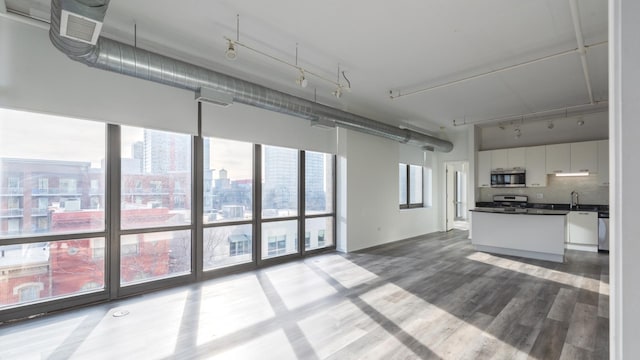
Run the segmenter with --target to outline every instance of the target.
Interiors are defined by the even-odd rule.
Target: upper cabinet
[[[478,174],[477,183],[479,187],[490,187],[490,175],[492,164],[492,156],[491,151],[478,151],[478,159],[477,168]]]
[[[491,169],[496,170],[507,170],[517,168],[525,168],[525,147],[520,148],[502,149],[494,150],[490,151],[491,155]]]
[[[547,186],[546,157],[546,146],[525,147],[526,181],[526,187],[543,187]]]
[[[507,149],[508,159],[508,168],[525,168],[525,147],[520,147],[516,148]]]
[[[597,141],[589,141],[585,142],[570,143],[571,172],[581,172],[598,173],[598,150]]]
[[[560,144],[546,145],[546,168],[548,174],[565,173],[572,173],[583,172],[596,173],[599,171],[598,166],[598,141],[583,142]]]
[[[601,186],[609,186],[609,140],[602,140],[597,142],[597,149],[598,153],[597,157],[598,179],[598,184]]]
[[[598,185],[603,186],[609,186],[609,174],[608,139],[599,141],[592,141],[547,145],[482,151],[478,151],[478,187],[491,187],[490,178],[491,170],[509,170],[523,167],[526,171],[526,187],[547,187],[547,174],[586,172],[598,175]]]
[[[508,167],[508,154],[507,149],[501,149],[497,150],[493,150],[489,151],[491,158],[491,170],[506,170]]]
[[[566,173],[571,172],[571,155],[570,144],[562,144],[546,145],[546,174]]]

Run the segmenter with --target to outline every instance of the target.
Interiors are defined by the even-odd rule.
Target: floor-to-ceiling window
[[[203,267],[205,271],[246,263],[253,262],[253,154],[254,148],[253,144],[249,143],[216,138],[203,138],[204,155],[203,162],[203,220],[204,224],[203,239]]]
[[[284,255],[297,253],[299,248],[298,243],[299,167],[299,151],[294,149],[272,146],[262,146],[262,184],[261,189],[262,193],[261,212],[261,255],[262,259],[277,257]]]
[[[0,292],[0,321],[150,291],[238,270],[242,267],[251,268],[335,246],[335,155],[212,137],[202,137],[158,130],[0,109]]]
[[[334,181],[335,177],[334,172],[334,156],[330,154],[310,151],[305,151],[305,251],[318,249],[335,245],[334,234]]]
[[[192,177],[192,141],[190,135],[124,126],[121,131],[120,246],[120,284],[124,286],[182,275],[189,274],[192,266],[191,199]]]
[[[0,109],[0,310],[74,296],[105,292],[105,183],[106,126],[102,123]],[[92,188],[90,184],[99,184]]]

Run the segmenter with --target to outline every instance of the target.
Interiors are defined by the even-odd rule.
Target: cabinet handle
[[[577,214],[582,215],[589,215],[589,213],[585,212],[580,212]]]
[[[587,169],[582,169],[578,171],[582,172],[588,172],[591,170]]]
[[[534,183],[530,185],[534,186],[539,186],[539,184],[537,183]]]
[[[557,173],[561,173],[564,171],[560,170],[555,170],[552,172]]]

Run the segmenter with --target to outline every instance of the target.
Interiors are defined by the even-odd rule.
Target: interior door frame
[[[455,171],[462,171],[466,173],[467,177],[466,192],[468,198],[462,201],[468,200],[470,172],[469,162],[465,160],[461,160],[457,161],[444,161],[445,173],[445,231],[453,230],[456,219],[455,198],[455,177],[454,175]],[[467,224],[469,221],[468,216],[466,220]]]

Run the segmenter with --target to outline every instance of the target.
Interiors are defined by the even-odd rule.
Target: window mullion
[[[305,247],[305,232],[306,198],[306,155],[305,151],[299,151],[298,160],[298,230],[298,253],[303,255],[306,250]]]
[[[198,135],[192,138],[192,185],[192,199],[191,204],[192,222],[191,226],[192,232],[192,263],[191,270],[196,280],[201,280],[203,276],[203,229],[204,177],[204,152],[203,139],[201,134],[202,118],[202,103],[198,101]]]
[[[105,281],[105,285],[109,290],[109,295],[112,300],[119,296],[120,266],[120,220],[121,208],[120,203],[121,191],[121,126],[111,124],[107,126],[107,155],[106,168],[107,172],[106,185],[107,196],[106,199],[106,212],[105,216],[107,223],[107,243],[105,247],[105,273],[106,277]]]

